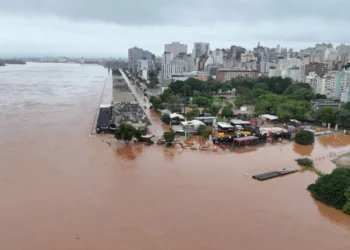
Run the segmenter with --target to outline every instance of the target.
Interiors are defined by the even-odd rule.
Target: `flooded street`
[[[298,168],[294,160],[302,155],[314,158],[316,167],[325,172],[330,172],[334,167],[328,154],[349,150],[350,136],[332,135],[317,138],[315,145],[311,147],[298,146],[293,143],[273,145],[234,153],[220,152],[179,151],[158,146],[122,146],[115,151],[98,137],[90,136],[91,129],[104,85],[107,80],[103,103],[109,103],[111,82],[106,69],[100,66],[65,64],[38,64],[30,63],[26,65],[14,65],[0,68],[0,142],[0,247],[5,250],[130,250],[134,249],[151,250],[175,249],[179,250],[248,249],[271,250],[350,249],[350,216],[315,201],[305,188],[318,178],[311,172],[302,172],[264,182],[253,180],[251,176],[268,171]]]

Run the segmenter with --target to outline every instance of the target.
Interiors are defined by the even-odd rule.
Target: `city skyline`
[[[193,42],[208,42],[212,50],[216,48],[228,48],[232,45],[241,45],[249,50],[254,48],[259,40],[262,46],[275,47],[279,44],[283,47],[292,48],[296,50],[304,49],[318,43],[332,43],[336,45],[350,42],[350,35],[347,31],[346,22],[349,18],[346,6],[350,5],[346,0],[330,1],[319,1],[317,5],[310,1],[287,1],[282,4],[278,1],[272,0],[263,2],[254,0],[247,2],[238,0],[234,1],[221,1],[213,5],[208,5],[205,0],[199,4],[193,1],[179,1],[175,4],[156,0],[147,3],[134,6],[126,2],[118,2],[107,0],[101,0],[99,4],[87,3],[81,0],[40,2],[32,0],[21,0],[5,1],[1,0],[0,23],[2,27],[2,38],[0,42],[0,56],[37,56],[54,55],[58,56],[127,57],[127,51],[130,47],[137,46],[150,51],[158,56],[162,54],[165,44],[177,41],[188,45],[188,52],[192,51]]]

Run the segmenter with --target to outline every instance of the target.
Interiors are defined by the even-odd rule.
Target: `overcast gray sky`
[[[274,47],[279,44],[284,47],[299,49],[308,47],[318,42],[350,43],[349,21],[350,0],[200,0],[179,0],[175,1],[157,0],[140,1],[100,0],[0,0],[0,56],[23,55],[123,56],[127,57],[127,48],[137,46],[149,50],[158,55],[163,52],[164,44],[174,41],[179,41],[188,45],[191,50],[194,42],[209,42],[212,48],[226,48],[234,44],[244,46],[249,49],[253,48],[259,40],[265,46]]]

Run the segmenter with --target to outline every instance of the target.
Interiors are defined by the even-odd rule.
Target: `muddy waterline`
[[[314,147],[303,147],[292,144],[269,146],[237,153],[179,151],[158,146],[121,146],[114,150],[99,138],[91,136],[90,131],[105,80],[110,81],[107,71],[100,66],[59,64],[31,64],[7,66],[0,69],[1,110],[0,131],[1,146],[0,155],[0,249],[13,250],[48,250],[80,250],[179,249],[184,250],[211,249],[300,249],[350,249],[350,217],[315,201],[305,188],[317,178],[312,172],[304,172],[264,182],[252,180],[251,175],[271,170],[299,168],[293,160],[301,155],[317,158],[316,165],[325,172],[331,171],[334,166],[328,158],[329,152],[343,152],[350,143],[350,137],[340,135],[319,137]],[[110,96],[107,87],[104,98],[108,104]]]

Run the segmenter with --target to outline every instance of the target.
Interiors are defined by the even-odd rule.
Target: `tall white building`
[[[187,60],[179,59],[173,59],[171,55],[173,55],[170,53],[164,53],[163,60],[162,71],[163,75],[163,79],[170,79],[172,74],[180,74],[184,72],[188,71],[188,64]]]
[[[286,78],[290,78],[294,81],[292,82],[300,82],[301,80],[301,69],[298,67],[293,67],[293,68],[281,70],[281,77]]]
[[[301,60],[297,58],[289,58],[285,59],[280,59],[277,64],[277,66],[276,68],[281,71],[283,70],[287,70],[294,67],[299,67],[300,69],[301,64]]]
[[[330,99],[334,97],[335,90],[336,84],[336,72],[332,72],[326,73],[324,77],[322,77],[318,76],[315,72],[310,72],[308,76],[306,76],[305,81],[305,82],[310,84],[316,94],[320,94],[325,95]]]
[[[313,89],[316,94],[318,79],[319,78],[318,75],[314,72],[310,72],[308,76],[305,77],[305,83],[308,83]]]
[[[341,94],[341,102],[347,103],[345,102],[350,102],[350,87],[346,87]]]
[[[269,69],[269,75],[267,76],[272,77],[276,77],[281,76],[281,72],[275,67]]]
[[[210,48],[210,44],[208,43],[201,43],[197,42],[195,43],[194,44],[193,53],[194,57],[199,58],[203,55],[209,55]]]
[[[170,44],[165,44],[165,48],[164,52],[168,52],[174,54],[172,55],[176,56],[180,54],[187,54],[187,46],[186,44],[182,44],[178,42],[174,42]]]
[[[145,60],[139,60],[138,62],[137,69],[138,73],[142,79],[143,78],[144,80],[148,80],[148,72],[150,69],[149,61]]]
[[[350,70],[345,70],[338,72],[336,76],[336,84],[334,94],[334,98],[338,100],[341,99],[342,93],[348,88],[350,88]]]
[[[281,53],[281,46],[278,44],[276,49],[276,53]]]
[[[319,94],[326,95],[329,99],[334,97],[335,83],[336,82],[335,78],[335,74],[329,73],[327,73],[323,78],[319,77],[317,83],[316,94]]]
[[[217,49],[213,51],[212,54],[213,60],[215,65],[216,64],[223,64],[224,56],[224,54],[222,50],[221,49]]]
[[[270,67],[277,65],[271,62],[261,61],[260,64],[260,73],[265,74],[269,74],[270,70]]]

